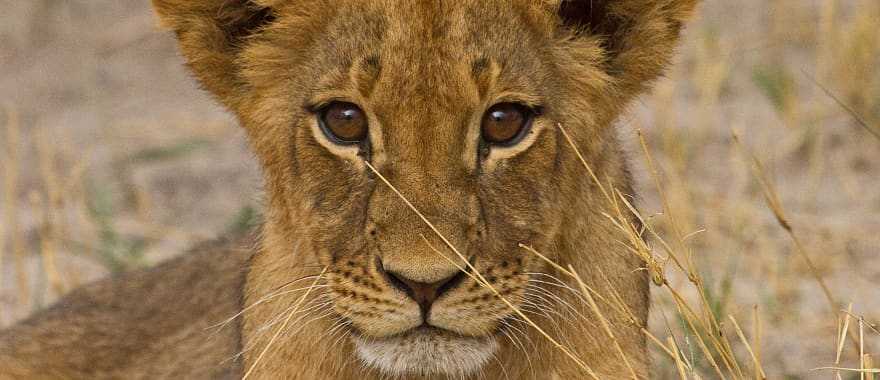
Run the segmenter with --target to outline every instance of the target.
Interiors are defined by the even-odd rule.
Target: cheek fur
[[[312,136],[306,135],[298,138],[295,160],[300,163],[297,167],[296,186],[302,187],[305,193],[313,204],[313,208],[321,215],[340,214],[350,214],[355,211],[363,208],[368,188],[367,177],[364,171],[365,167],[359,157],[355,157],[356,161],[340,156],[329,150]]]
[[[554,179],[559,177],[559,167],[553,158],[556,154],[555,138],[552,133],[546,133],[544,137],[520,155],[508,159],[492,173],[487,173],[480,178],[480,188],[487,226],[491,229],[508,231],[510,238],[525,238],[532,233],[546,230],[545,222],[553,218],[548,217],[557,198],[558,184]]]

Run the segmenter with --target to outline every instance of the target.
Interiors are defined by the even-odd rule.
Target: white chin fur
[[[477,371],[487,363],[498,348],[496,340],[492,337],[478,338],[460,337],[428,330],[430,331],[415,331],[402,336],[382,339],[373,339],[358,337],[354,339],[358,356],[367,366],[376,368],[389,375],[433,375],[442,374],[454,376],[467,376]]]

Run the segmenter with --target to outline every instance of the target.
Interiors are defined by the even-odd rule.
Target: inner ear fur
[[[237,60],[242,47],[249,38],[274,21],[274,17],[271,0],[151,0],[163,26],[175,32],[181,51],[191,69],[205,88],[214,94],[222,103],[235,109],[236,100],[241,97],[239,93],[245,84],[240,75],[240,69]]]
[[[606,57],[605,70],[613,77],[623,89],[638,92],[652,80],[661,74],[671,59],[684,24],[690,17],[699,0],[561,0],[557,12],[563,28],[577,37],[591,36],[599,38]]]

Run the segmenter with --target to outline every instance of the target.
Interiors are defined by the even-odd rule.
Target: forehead
[[[538,7],[531,3],[522,1],[470,0],[443,1],[439,0],[398,0],[358,1],[334,0],[332,7],[333,16],[328,26],[328,35],[337,38],[362,40],[366,42],[380,42],[387,48],[420,46],[435,48],[434,55],[471,48],[502,45],[512,47],[539,32]],[[448,43],[457,43],[460,49],[448,49]],[[413,55],[419,51],[411,51]]]
[[[542,39],[547,39],[549,29],[537,6],[529,2],[473,0],[445,1],[384,0],[380,1],[334,1],[332,13],[326,15],[325,30],[317,40],[315,58],[322,70],[355,72],[355,76],[368,77],[381,75],[384,83],[394,82],[396,86],[430,84],[432,88],[455,87],[457,78],[468,75],[477,75],[494,64],[500,69],[498,75],[536,70],[535,50],[540,50]]]

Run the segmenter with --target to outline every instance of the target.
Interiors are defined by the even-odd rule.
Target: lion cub
[[[697,0],[430,0],[152,0],[162,22],[178,36],[181,52],[201,84],[238,117],[262,166],[267,194],[265,223],[254,237],[229,237],[226,242],[211,243],[159,267],[101,281],[74,292],[53,307],[0,334],[0,378],[224,378],[351,379],[407,378],[434,379],[567,379],[648,376],[645,336],[649,291],[644,263],[618,245],[619,233],[601,213],[608,205],[562,134],[564,127],[599,178],[625,193],[632,193],[627,167],[612,125],[625,108],[668,64],[682,28]],[[627,316],[602,302],[622,352],[618,352],[588,307],[563,276],[519,244],[531,246],[565,266],[571,265],[601,295],[614,290],[626,305]]]

